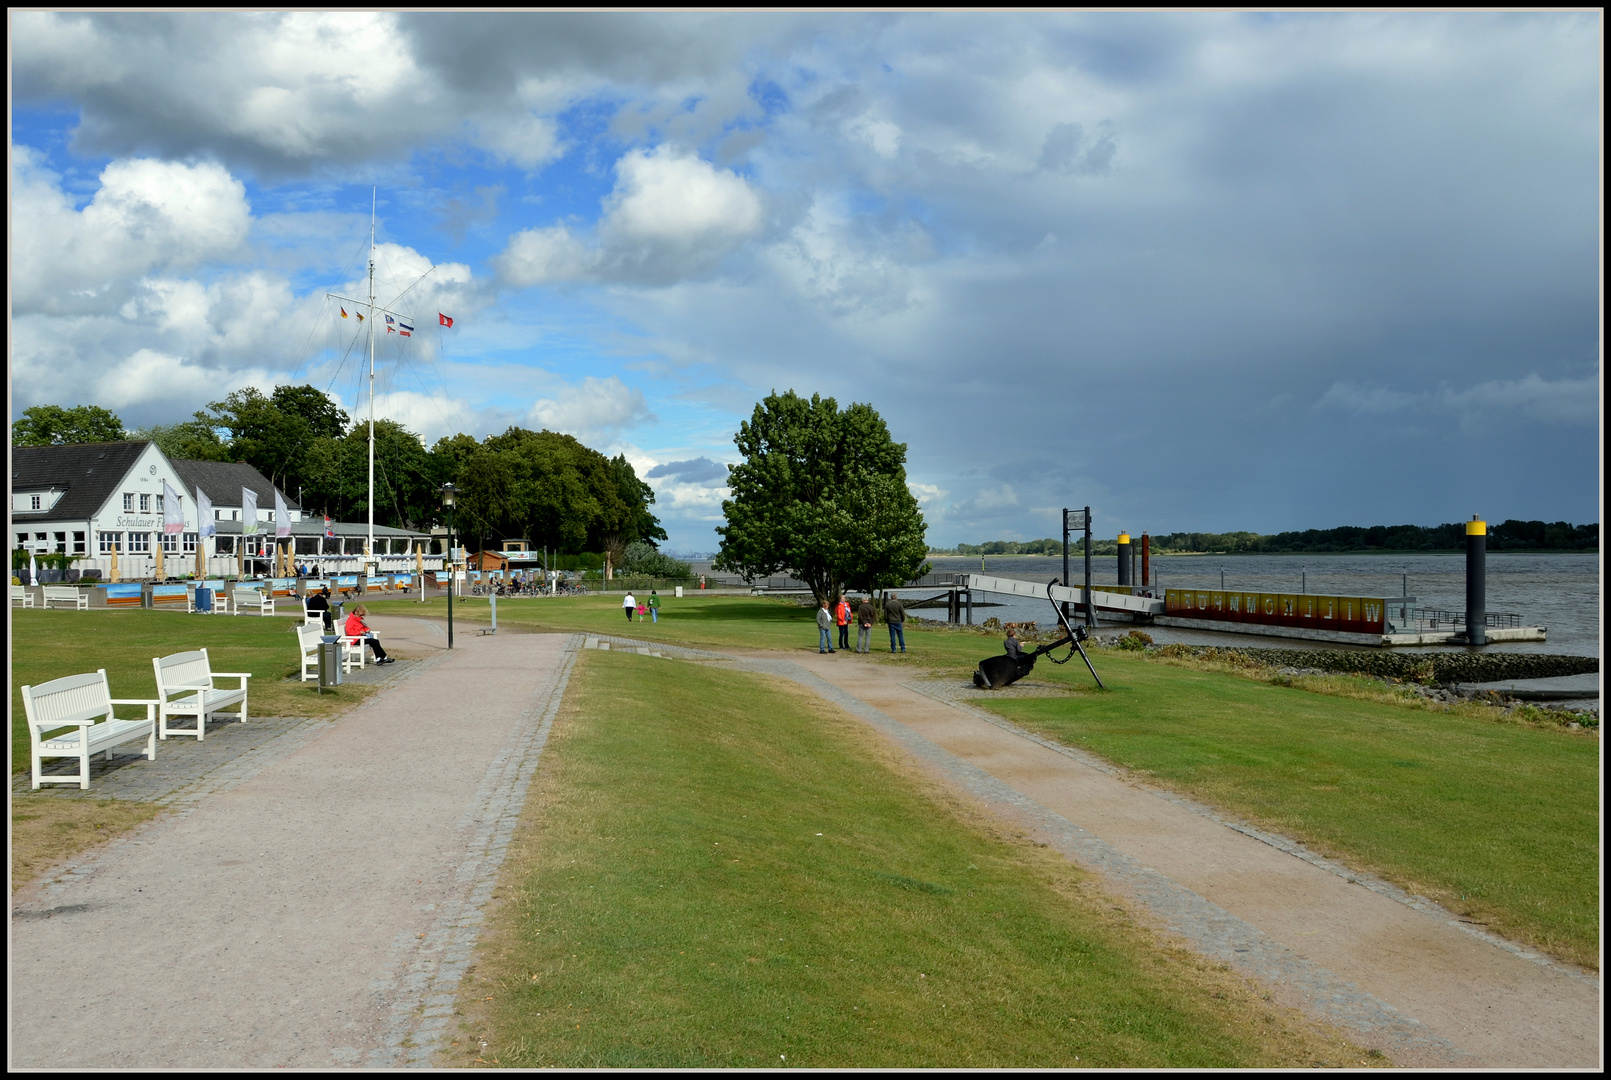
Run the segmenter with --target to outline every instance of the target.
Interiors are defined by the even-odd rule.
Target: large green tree
[[[122,421],[115,414],[99,406],[85,405],[69,408],[52,405],[42,405],[26,408],[21,417],[12,424],[12,446],[35,446],[114,441],[126,439]]]
[[[375,459],[374,492],[376,524],[423,531],[440,518],[441,512],[437,466],[417,435],[392,420],[378,419],[375,424]],[[304,509],[347,521],[368,520],[368,425],[365,421],[340,438],[321,436],[312,439],[300,464]]]
[[[169,459],[180,459],[218,461],[236,461],[229,447],[220,437],[212,421],[206,413],[197,411],[191,420],[166,425],[158,424],[138,429],[132,433],[132,437],[154,441]]]
[[[814,395],[808,400],[791,391],[762,400],[734,438],[744,460],[731,467],[728,484],[733,496],[722,504],[726,523],[717,529],[722,544],[714,566],[753,578],[786,571],[808,584],[817,599],[832,599],[846,586],[871,590],[898,585],[926,571],[925,525],[918,504],[906,486],[904,444],[893,441],[882,418],[869,404],[853,404],[841,411],[834,399]]]
[[[229,433],[229,451],[235,459],[250,463],[284,491],[294,492],[310,484],[306,468],[316,439],[341,439],[347,430],[348,416],[320,390],[310,385],[299,386],[281,385],[267,397],[254,387],[244,388],[209,406],[210,414],[198,414],[198,419]]]

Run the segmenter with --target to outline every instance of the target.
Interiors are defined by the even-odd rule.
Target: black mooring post
[[[1485,645],[1486,599],[1485,565],[1486,545],[1486,523],[1475,516],[1466,525],[1466,616],[1467,642],[1471,645]]]
[[[1069,544],[1068,509],[1063,507],[1062,514],[1062,584],[1066,589],[1071,583],[1069,572]],[[1067,621],[1069,614],[1069,604],[1066,600],[1061,603],[1061,611],[1063,619]]]
[[[1127,532],[1121,532],[1117,539],[1118,585],[1127,586],[1132,584],[1132,563],[1131,559],[1132,549],[1131,538]]]
[[[972,593],[971,588],[965,590],[966,610],[966,625],[973,626],[973,610]]]
[[[1094,627],[1096,623],[1094,612],[1094,600],[1092,572],[1092,529],[1091,510],[1088,505],[1084,510],[1084,548],[1085,585],[1084,592],[1085,620],[1087,627]]]

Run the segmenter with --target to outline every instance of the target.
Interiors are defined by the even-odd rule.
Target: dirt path
[[[964,704],[938,700],[917,683],[903,685],[890,669],[847,655],[771,654],[753,665],[792,678],[852,708],[899,740],[937,771],[1003,813],[1028,823],[1075,858],[1097,868],[1175,931],[1269,984],[1281,998],[1349,1028],[1363,1045],[1379,1047],[1400,1065],[1595,1068],[1601,1063],[1599,979],[1473,933],[1449,913],[1374,882],[1351,881],[1346,871],[1239,830],[1198,806],[1134,782],[1086,754],[1066,752]]]
[[[427,1062],[450,1017],[454,995],[573,659],[576,639],[564,636],[460,637],[452,654],[441,653],[438,629],[421,620],[375,618],[382,639],[410,656],[438,650],[424,677],[401,679],[321,733],[185,809],[33,884],[12,899],[10,1064],[22,1068],[191,1068],[394,1066]]]

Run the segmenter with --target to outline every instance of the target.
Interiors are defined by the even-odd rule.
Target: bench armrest
[[[109,699],[110,704],[152,705],[161,704],[160,700],[154,699]]]
[[[254,676],[250,673],[226,672],[213,672],[211,677],[215,678],[226,677],[248,679]]]

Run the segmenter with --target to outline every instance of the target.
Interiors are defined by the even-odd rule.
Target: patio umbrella
[[[29,560],[29,585],[38,584],[38,576],[34,551],[30,551]]]
[[[110,557],[109,580],[117,583],[120,579],[117,556],[118,546],[114,538],[110,551]]]
[[[157,542],[155,550],[155,576],[158,582],[165,580],[165,568],[163,544],[163,537],[160,533],[157,538]]]

